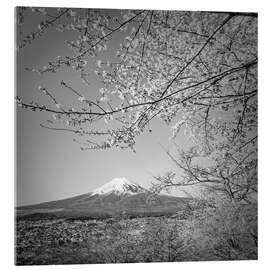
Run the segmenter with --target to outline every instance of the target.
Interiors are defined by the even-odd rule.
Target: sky
[[[174,164],[170,160],[161,145],[166,148],[172,147],[172,142],[168,139],[171,134],[167,125],[156,118],[151,125],[152,133],[144,134],[136,139],[136,154],[129,150],[95,150],[81,151],[79,145],[73,141],[74,136],[65,132],[54,131],[39,127],[41,123],[52,117],[46,113],[34,112],[18,108],[17,112],[16,127],[17,143],[16,148],[17,152],[16,167],[16,193],[17,205],[25,205],[65,198],[89,192],[116,177],[124,177],[145,187],[149,187],[155,176],[162,174],[172,169],[176,169]],[[65,102],[71,103],[76,102],[76,98],[60,88],[60,81],[64,80],[78,86],[80,84],[78,74],[64,71],[54,74],[39,75],[25,70],[25,67],[41,67],[47,64],[49,59],[53,59],[59,55],[69,55],[70,51],[63,41],[72,38],[72,33],[62,33],[51,28],[46,33],[17,53],[17,95],[28,101],[36,100],[41,102],[42,98],[37,89],[40,84],[54,90],[54,94],[60,98],[65,96]],[[40,19],[39,15],[33,15],[25,24],[24,28],[17,28],[17,36],[18,40],[37,26]],[[100,86],[93,74],[89,88],[81,91],[86,91],[88,95],[96,95]],[[190,144],[189,140],[180,132],[176,142],[185,145]],[[102,54],[100,59],[105,59],[110,55]],[[118,47],[118,43],[115,40],[112,46]],[[174,191],[173,194],[180,194]]]

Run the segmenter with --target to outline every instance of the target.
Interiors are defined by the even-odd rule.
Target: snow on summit
[[[123,194],[134,194],[141,193],[146,191],[144,188],[137,184],[126,179],[127,178],[121,177],[123,178],[115,178],[109,182],[96,189],[92,191],[92,195],[100,194],[98,195],[110,193]]]

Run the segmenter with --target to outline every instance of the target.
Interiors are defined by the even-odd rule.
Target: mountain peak
[[[110,182],[107,183],[113,183],[122,185],[120,184],[131,184],[133,183],[124,177],[119,177],[117,178],[112,179]]]
[[[121,178],[115,178],[111,180],[111,181],[92,191],[92,195],[99,194],[99,195],[104,194],[112,193],[121,194],[134,194],[141,193],[146,191],[144,188],[137,184],[128,180],[124,177],[119,177]]]

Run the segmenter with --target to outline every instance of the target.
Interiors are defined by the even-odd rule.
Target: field
[[[217,216],[215,208],[201,207],[184,211],[173,216],[147,217],[134,217],[120,216],[112,218],[98,219],[80,218],[61,218],[41,217],[17,218],[16,257],[16,265],[61,264],[112,263],[145,262],[193,261],[202,260],[230,260],[257,259],[257,247],[256,220],[248,218],[254,214],[242,217],[239,212],[221,212],[223,216]],[[237,215],[237,221],[234,220]]]

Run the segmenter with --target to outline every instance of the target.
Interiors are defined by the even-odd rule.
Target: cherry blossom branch
[[[146,12],[143,10],[135,15],[131,18],[122,23],[117,27],[104,36],[102,37],[96,42],[91,46],[87,49],[81,53],[77,55],[74,57],[67,59],[69,60],[64,61],[60,61],[60,64],[64,64],[72,62],[80,58],[86,54],[99,44],[104,40],[110,36],[114,33],[119,30],[124,26],[129,23],[144,12]]]
[[[219,32],[222,27],[233,17],[235,16],[231,14],[221,23],[221,24],[212,34],[206,41],[203,45],[198,51],[180,70],[167,86],[163,92],[161,96],[162,98],[168,90],[173,84],[177,79],[186,69],[201,53],[208,44],[210,42],[217,32]]]
[[[20,46],[19,44],[19,49],[21,49],[26,46],[26,43],[28,43],[35,39],[37,37],[35,36],[40,36],[44,31],[44,30],[50,26],[52,26],[54,22],[61,18],[64,15],[71,9],[67,8],[61,13],[57,16],[52,19],[53,20],[47,21],[46,22],[46,23],[42,25],[38,31],[34,32],[33,32],[27,36],[28,37]]]
[[[86,135],[91,135],[98,136],[102,135],[106,136],[104,135],[108,135],[110,134],[109,132],[93,131],[88,131],[79,129],[63,128],[51,127],[44,124],[40,124],[41,127],[52,130],[59,131],[65,131],[77,134]]]
[[[91,104],[95,105],[97,107],[106,114],[107,112],[101,107],[103,106],[101,106],[95,102],[89,99],[87,99],[77,91],[73,88],[63,81],[61,81],[61,85],[62,85],[73,92],[74,93],[78,96],[80,101],[83,102],[87,103],[88,105]]]
[[[17,102],[19,106],[20,105],[26,108],[34,109],[61,114],[72,115],[98,115],[100,116],[109,115],[120,112],[129,110],[131,108],[147,105],[152,105],[160,102],[166,99],[179,93],[202,85],[208,82],[211,82],[211,84],[215,84],[215,83],[228,75],[229,75],[247,68],[253,66],[257,64],[257,60],[254,60],[244,65],[224,71],[212,77],[199,82],[179,89],[165,96],[159,98],[153,101],[148,101],[139,103],[131,104],[127,106],[111,111],[100,112],[86,111],[69,111],[63,110],[65,111],[59,111],[52,109],[48,108],[44,106],[29,104],[22,102]],[[205,89],[203,89],[195,93],[195,96],[196,95]],[[194,96],[194,94],[185,99],[185,100],[189,99]]]

